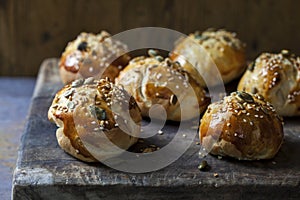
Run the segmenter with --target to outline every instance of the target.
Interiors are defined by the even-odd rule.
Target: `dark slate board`
[[[56,91],[62,87],[58,74],[56,59],[49,59],[42,64],[37,82],[25,131],[23,137],[13,181],[13,199],[117,199],[237,199],[300,199],[300,127],[299,118],[286,118],[284,127],[285,133],[285,141],[279,153],[273,160],[248,162],[224,158],[220,159],[209,155],[205,158],[212,167],[208,172],[202,172],[197,169],[200,161],[198,157],[199,146],[194,143],[178,160],[167,167],[154,172],[139,174],[124,173],[110,168],[102,164],[89,164],[77,160],[62,151],[58,146],[55,135],[56,126],[47,120],[47,112]],[[169,139],[172,131],[166,130],[162,138]],[[219,177],[214,177],[214,173],[218,173]],[[175,127],[171,123],[169,127]]]

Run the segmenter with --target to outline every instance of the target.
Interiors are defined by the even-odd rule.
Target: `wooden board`
[[[169,166],[154,172],[140,174],[126,173],[115,170],[101,164],[90,164],[79,161],[65,153],[58,146],[55,135],[56,126],[47,120],[47,111],[57,90],[63,86],[59,79],[56,59],[49,59],[42,64],[37,82],[25,131],[22,140],[22,144],[20,148],[18,161],[13,180],[13,199],[120,199],[300,199],[300,127],[299,118],[286,118],[284,127],[285,138],[282,148],[276,157],[271,160],[250,162],[238,161],[231,159],[221,159],[208,155],[206,159],[212,168],[205,173],[196,169],[200,161],[198,157],[199,146],[193,143],[183,156]],[[168,124],[165,133],[160,136],[162,141],[167,141],[174,130],[174,124]],[[219,177],[214,177],[214,173],[218,173]]]

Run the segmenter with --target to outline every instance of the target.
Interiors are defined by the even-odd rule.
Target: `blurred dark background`
[[[40,65],[45,58],[54,57],[59,57],[68,41],[73,40],[81,31],[93,32],[97,33],[101,30],[106,30],[113,34],[133,28],[147,26],[163,27],[173,29],[187,34],[196,30],[204,30],[210,27],[221,28],[237,32],[240,39],[247,43],[247,59],[253,59],[260,53],[264,51],[276,52],[284,48],[291,50],[300,56],[300,1],[296,0],[262,0],[245,1],[237,0],[173,0],[151,0],[147,1],[137,0],[63,0],[0,0],[0,76],[36,76]]]

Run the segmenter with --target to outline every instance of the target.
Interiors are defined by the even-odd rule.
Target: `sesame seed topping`
[[[160,73],[158,74],[157,74],[156,78],[159,80],[162,76],[162,74]]]

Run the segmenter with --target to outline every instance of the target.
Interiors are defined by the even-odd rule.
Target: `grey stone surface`
[[[35,78],[23,78],[1,77],[0,80],[0,181],[0,200],[7,200],[11,198],[12,177],[13,171],[15,167],[18,147],[20,143],[21,134],[24,128],[25,120],[27,114],[30,101],[34,87],[35,82]]]
[[[139,174],[126,173],[117,171],[101,164],[90,164],[82,162],[68,155],[59,148],[55,136],[56,126],[47,120],[47,112],[56,91],[62,86],[59,80],[57,72],[57,60],[46,60],[41,68],[25,132],[23,136],[18,161],[13,180],[13,199],[299,199],[300,193],[300,127],[299,118],[285,118],[285,141],[278,155],[272,160],[248,162],[224,158],[220,159],[209,155],[205,158],[211,167],[210,171],[202,172],[197,169],[200,161],[198,157],[199,145],[193,144],[183,156],[167,167],[154,172]],[[157,142],[158,146],[168,142],[173,136],[177,125],[171,124],[166,125],[165,133],[158,140],[147,141],[153,143]],[[214,177],[214,173],[218,173],[218,177]]]

